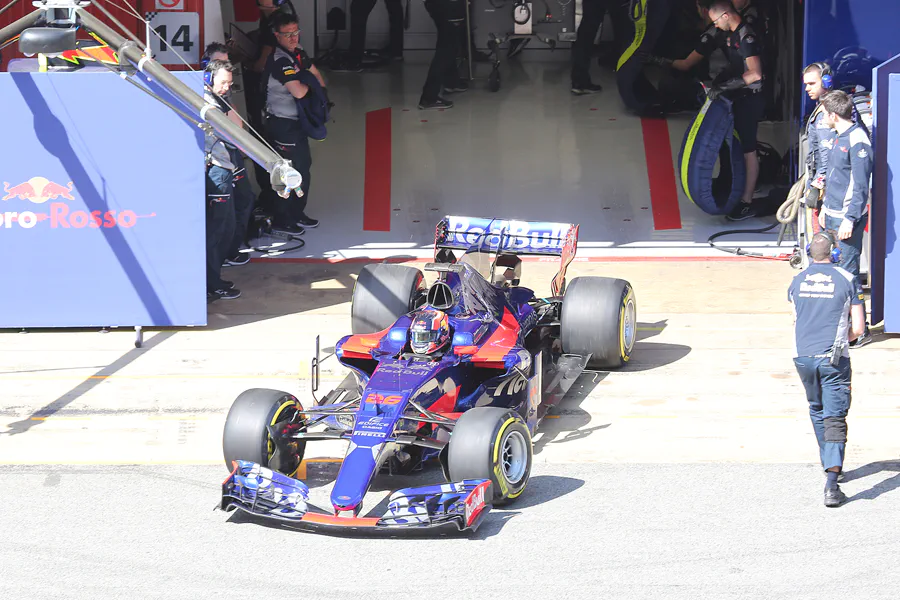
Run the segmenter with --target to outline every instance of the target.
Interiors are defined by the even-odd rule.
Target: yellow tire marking
[[[647,12],[646,10],[647,0],[641,0],[641,17],[634,23],[635,27],[635,36],[632,42],[619,58],[617,65],[616,71],[620,70],[625,63],[631,58],[643,42],[646,32],[646,20]]]
[[[688,168],[693,148],[697,135],[705,117],[712,103],[707,99],[694,121],[689,132],[682,158],[681,171],[682,188],[690,201],[696,204],[691,195],[688,180]]]

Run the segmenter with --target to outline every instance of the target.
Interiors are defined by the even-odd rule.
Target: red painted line
[[[667,120],[662,119],[642,118],[641,120],[652,207],[654,226],[655,230],[682,229],[675,174]]]
[[[392,151],[391,128],[391,108],[386,108],[367,112],[365,131],[365,158],[363,231],[390,231],[391,217],[391,173]]]

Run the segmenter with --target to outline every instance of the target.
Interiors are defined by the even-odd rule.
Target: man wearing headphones
[[[824,497],[825,506],[835,507],[847,500],[837,483],[843,465],[847,435],[846,417],[851,403],[851,366],[848,344],[863,333],[865,316],[863,294],[857,279],[837,264],[840,260],[840,250],[833,231],[823,231],[815,235],[806,250],[813,261],[808,268],[794,277],[788,292],[788,299],[793,304],[795,319],[795,338],[794,363],[806,392],[811,420],[819,447],[820,460],[826,474]]]
[[[224,266],[246,265],[250,260],[250,254],[239,252],[245,240],[254,201],[253,191],[247,175],[245,163],[245,155],[238,149],[228,145],[235,168],[233,180],[233,194],[235,213],[235,225],[232,240],[225,254]],[[208,45],[201,60],[201,66],[205,69],[212,60],[229,61],[228,47],[224,44],[219,42],[213,42]],[[222,99],[221,107],[231,121],[240,127],[244,127],[244,122],[231,106],[230,91]],[[208,74],[205,78],[210,79]]]
[[[803,80],[806,92],[811,100],[817,103],[807,123],[807,142],[808,152],[806,160],[808,176],[806,192],[806,205],[811,208],[818,208],[818,204],[822,197],[827,173],[828,157],[832,149],[836,133],[832,127],[826,122],[826,117],[821,100],[822,96],[833,88],[833,76],[830,68],[826,63],[816,62],[806,67],[803,72]]]
[[[228,145],[211,130],[207,130],[205,137],[206,165],[206,240],[207,296],[208,301],[239,298],[240,290],[234,288],[232,283],[221,279],[221,269],[234,233],[235,217],[233,194],[233,180],[235,168],[232,152]],[[205,96],[206,102],[227,113],[229,109],[221,99],[228,96],[233,80],[234,67],[229,61],[211,60],[204,71]]]
[[[281,231],[297,235],[304,233],[305,229],[317,227],[319,221],[306,215],[305,210],[309,195],[312,159],[308,136],[301,123],[298,102],[310,91],[308,85],[302,82],[302,71],[308,71],[324,89],[325,81],[299,43],[299,23],[292,14],[276,13],[271,22],[277,45],[267,63],[264,75],[267,90],[266,103],[268,137],[282,156],[291,160],[292,166],[302,175],[301,196],[292,191],[287,199],[275,197],[273,211],[273,226]]]
[[[860,125],[853,122],[853,100],[846,92],[835,90],[827,93],[821,99],[826,123],[835,130],[836,135],[829,155],[823,205],[819,215],[819,223],[822,228],[836,230],[842,257],[840,266],[859,280],[864,229],[868,221],[868,205],[870,182],[873,166],[873,154],[869,137]],[[852,346],[859,347],[872,340],[866,325],[863,335]]]

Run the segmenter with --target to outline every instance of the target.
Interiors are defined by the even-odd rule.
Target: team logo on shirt
[[[856,155],[860,158],[865,158],[869,155],[868,154],[865,148],[861,148]]]
[[[822,294],[833,294],[835,290],[835,285],[831,276],[824,273],[812,273],[805,276],[804,281],[800,283],[800,292],[802,297],[808,294],[817,294],[817,297],[823,297]]]
[[[753,43],[755,42],[755,38],[753,35],[749,35],[743,40],[746,41],[748,43]]]

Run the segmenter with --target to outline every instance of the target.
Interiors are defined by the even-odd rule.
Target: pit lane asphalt
[[[821,502],[822,474],[815,465],[707,464],[535,464],[528,491],[515,506],[494,510],[474,535],[380,537],[312,534],[213,510],[226,469],[222,466],[7,466],[0,478],[3,492],[0,597],[17,599],[244,598],[360,599],[379,598],[603,598],[728,599],[841,597],[875,599],[897,597],[900,538],[896,525],[900,502],[900,461],[849,466],[843,488],[852,501],[838,509],[826,509]],[[440,476],[437,470],[411,478],[375,480],[375,489],[385,490]],[[316,498],[326,498],[327,486],[313,483]],[[313,472],[311,480],[328,475]]]

